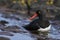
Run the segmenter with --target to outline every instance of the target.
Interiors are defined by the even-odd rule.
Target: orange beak
[[[28,18],[31,20],[32,20],[37,17],[37,16],[36,12],[32,17]]]

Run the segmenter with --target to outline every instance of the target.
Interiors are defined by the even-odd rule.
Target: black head
[[[36,13],[41,21],[42,19],[43,21],[43,11],[41,10],[37,10]]]
[[[35,12],[39,15],[43,13],[43,11],[42,10],[38,10]]]

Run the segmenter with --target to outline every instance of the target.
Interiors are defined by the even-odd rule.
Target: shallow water
[[[35,32],[30,32],[25,29],[22,26],[26,25],[30,23],[30,21],[19,15],[15,15],[15,14],[9,14],[10,15],[2,14],[2,13],[0,14],[0,22],[1,20],[4,20],[8,22],[8,24],[6,24],[6,26],[4,26],[3,28],[6,28],[6,27],[14,27],[14,26],[18,26],[19,27],[19,30],[18,30],[19,32],[15,33],[11,30],[8,29],[7,30],[3,29],[4,31],[1,30],[1,28],[0,28],[0,37],[6,37],[6,38],[9,38],[10,40],[60,40],[60,24],[57,25],[57,24],[51,24],[52,25],[51,30],[49,32],[42,33],[42,32],[36,32],[36,31]],[[51,23],[53,23],[58,21],[50,21]],[[8,36],[12,34],[13,36]],[[17,19],[19,19],[18,21]],[[6,34],[8,32],[8,34]],[[1,33],[1,32],[3,32]],[[9,31],[8,31],[9,30]],[[15,31],[15,30],[14,30]],[[17,30],[16,30],[17,31]],[[5,33],[4,33],[5,32]],[[2,33],[3,33],[3,34]],[[9,33],[10,33],[10,34]],[[2,35],[1,34],[2,34]],[[8,35],[9,34],[9,35]]]

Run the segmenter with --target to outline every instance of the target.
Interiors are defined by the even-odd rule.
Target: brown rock
[[[0,40],[11,40],[8,38],[4,37],[0,37]]]
[[[0,32],[0,36],[1,35],[13,36],[13,34],[9,32]]]

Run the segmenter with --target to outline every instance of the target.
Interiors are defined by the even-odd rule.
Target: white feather
[[[38,31],[45,32],[50,30],[51,29],[51,25],[47,26],[49,27],[43,28],[38,29]]]

